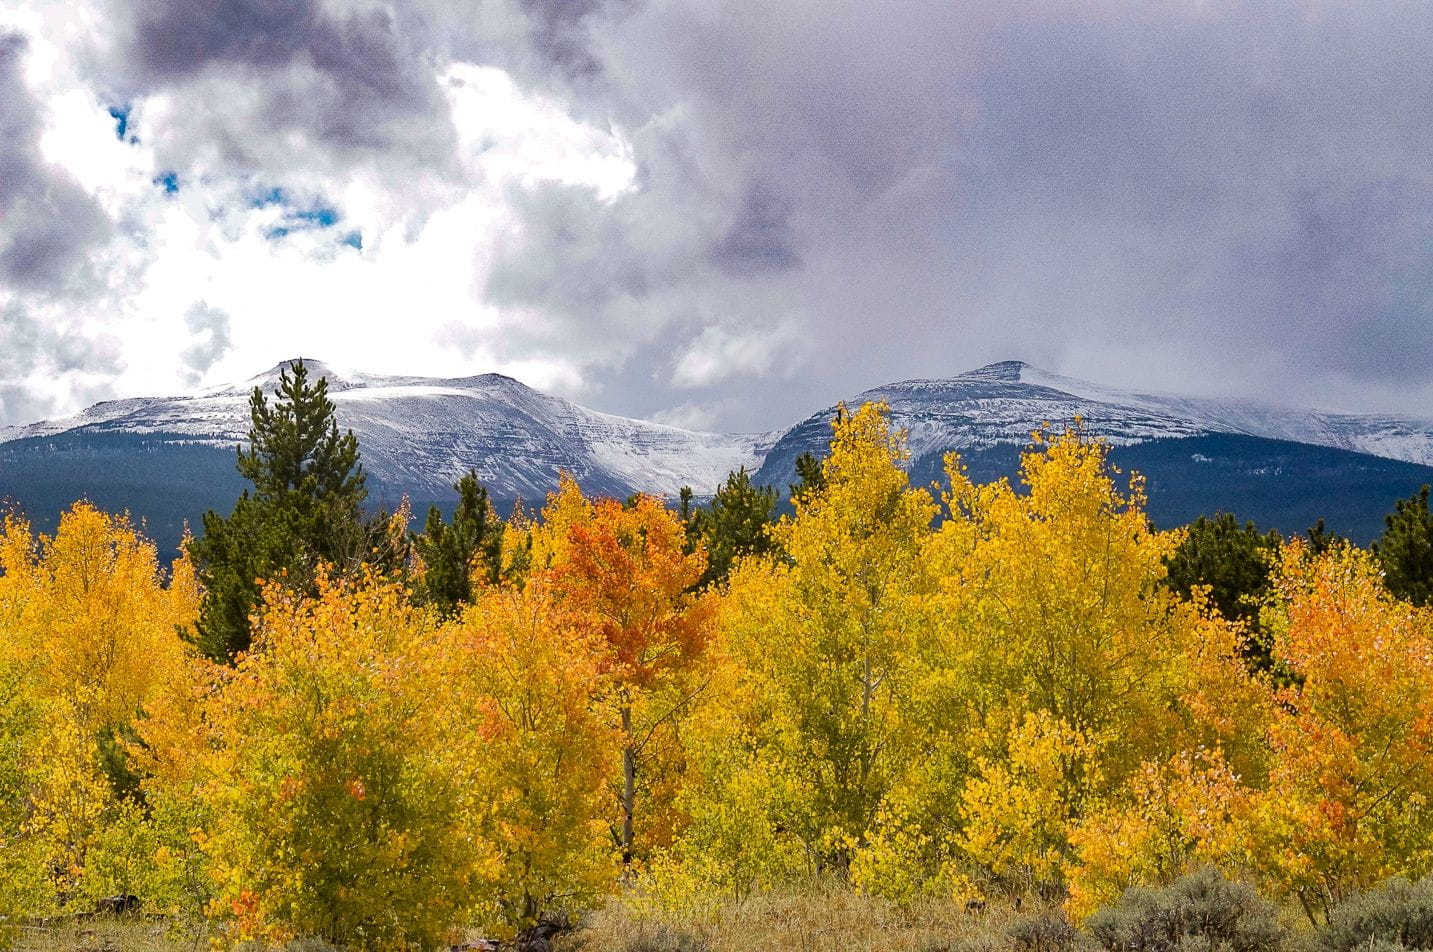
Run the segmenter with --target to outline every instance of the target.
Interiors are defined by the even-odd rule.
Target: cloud
[[[72,0],[19,0],[0,15],[13,31],[0,47],[0,305],[23,352],[0,379],[38,396],[26,409],[66,407],[96,387],[118,393],[246,374],[300,350],[360,368],[439,374],[505,370],[615,412],[698,420],[723,429],[768,429],[873,385],[1014,357],[1114,384],[1433,412],[1433,283],[1428,238],[1433,232],[1433,7],[1407,0],[1355,7],[1332,0],[1256,0],[1226,5],[1121,0],[872,4],[849,0],[577,0]],[[228,321],[191,327],[196,300]],[[60,383],[22,368],[66,366]],[[284,202],[254,203],[277,188]]]
[[[18,290],[43,295],[62,295],[81,291],[88,280],[86,253],[106,239],[112,225],[102,210],[65,170],[45,162],[38,141],[42,128],[40,112],[24,80],[22,64],[29,43],[19,33],[0,33],[0,282]]]
[[[589,48],[601,63],[599,97],[633,129],[641,189],[607,208],[535,203],[496,272],[504,298],[544,317],[548,340],[596,335],[604,352],[621,351],[626,362],[599,379],[652,405],[656,393],[629,371],[682,328],[722,319],[741,336],[779,319],[796,324],[822,356],[799,377],[761,380],[764,407],[803,406],[894,378],[949,374],[1008,356],[1129,385],[1433,412],[1426,370],[1433,334],[1428,240],[1433,194],[1425,157],[1433,148],[1433,8],[1401,1],[1372,8],[1269,0],[1218,8],[1155,4],[863,4],[809,0],[782,5],[690,0],[588,20]],[[674,361],[671,385],[704,378],[719,361],[696,355]],[[735,414],[742,426],[776,423],[776,410]]]
[[[185,312],[184,324],[192,335],[192,343],[181,355],[188,370],[187,377],[191,386],[200,382],[206,373],[232,346],[230,335],[230,318],[226,312],[200,301],[195,303]]]
[[[64,168],[47,160],[41,142],[45,127],[43,111],[24,75],[30,44],[21,34],[0,31],[0,421],[27,422],[54,411],[72,409],[76,400],[92,399],[121,370],[122,362],[115,339],[104,330],[87,326],[75,314],[96,296],[100,278],[93,259],[112,234],[113,223],[92,196]]]
[[[677,361],[672,376],[674,385],[685,388],[708,387],[732,378],[766,374],[783,354],[790,351],[796,335],[791,326],[778,326],[760,331],[730,331],[720,327],[708,327],[694,340]],[[786,362],[787,374],[794,368],[790,360]]]
[[[760,183],[753,183],[746,190],[739,208],[731,224],[713,247],[713,257],[723,272],[731,276],[741,276],[793,269],[799,266],[800,260],[790,222],[792,210],[789,204]]]

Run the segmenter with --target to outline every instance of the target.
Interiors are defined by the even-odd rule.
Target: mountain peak
[[[964,377],[1004,382],[1020,382],[1024,373],[1034,368],[1024,361],[1018,360],[1006,360],[989,364],[963,374]]]
[[[237,385],[237,389],[248,390],[256,386],[260,387],[267,392],[276,387],[282,373],[286,371],[291,372],[293,367],[301,361],[307,369],[310,381],[316,381],[320,378],[326,378],[328,382],[328,389],[332,392],[363,386],[363,382],[352,375],[340,373],[323,360],[309,357],[296,357],[281,361],[259,374]],[[234,387],[232,386],[218,388],[225,391]]]

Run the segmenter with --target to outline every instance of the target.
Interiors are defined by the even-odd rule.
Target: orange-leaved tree
[[[1395,599],[1385,590],[1375,558],[1365,551],[1342,545],[1314,558],[1298,544],[1286,546],[1277,588],[1278,600],[1265,614],[1274,633],[1274,657],[1291,675],[1291,684],[1279,692],[1279,711],[1267,734],[1273,758],[1267,785],[1253,799],[1247,821],[1248,863],[1280,893],[1297,897],[1312,918],[1322,918],[1336,901],[1389,875],[1419,876],[1433,868],[1433,613]]]
[[[1269,894],[1298,902],[1310,920],[1321,921],[1340,900],[1391,875],[1420,876],[1433,867],[1433,615],[1389,595],[1371,554],[1345,545],[1315,555],[1297,542],[1285,545],[1272,599],[1260,618],[1273,632],[1273,658],[1285,686],[1267,685],[1264,706],[1223,707],[1222,719],[1232,710],[1244,751],[1227,741],[1205,748],[1191,747],[1145,769],[1122,800],[1112,800],[1074,833],[1082,864],[1073,874],[1073,911],[1081,915],[1134,881],[1168,877],[1194,864],[1215,863],[1229,872],[1254,877]],[[1262,763],[1246,749],[1250,737],[1262,747]]]
[[[687,553],[684,527],[677,516],[652,496],[637,496],[629,506],[610,499],[586,502],[570,481],[550,501],[539,536],[545,540],[534,545],[535,567],[547,552],[554,595],[571,614],[598,633],[599,666],[609,688],[622,741],[621,770],[616,789],[620,815],[612,830],[625,862],[630,862],[645,845],[669,840],[674,819],[659,803],[670,803],[673,769],[680,760],[678,721],[707,683],[701,665],[713,628],[713,600],[692,592],[705,567],[704,553]],[[638,837],[639,800],[645,797],[654,806]]]

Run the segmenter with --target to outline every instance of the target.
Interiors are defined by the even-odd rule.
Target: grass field
[[[955,905],[934,903],[903,911],[881,900],[859,896],[846,887],[817,884],[804,889],[763,894],[739,903],[718,904],[702,915],[639,915],[620,900],[585,917],[577,929],[558,938],[556,952],[846,952],[942,952],[998,931],[1016,914],[1007,909],[972,914]],[[163,920],[95,917],[22,927],[10,934],[17,952],[197,952],[208,948],[207,935],[170,928]],[[312,940],[291,946],[292,952],[317,952],[325,946]]]
[[[16,952],[197,952],[208,948],[207,938],[203,933],[177,934],[165,921],[146,918],[97,916],[46,924],[20,926],[8,935]]]
[[[1000,933],[1014,917],[1033,914],[1028,907],[1023,915],[1005,907],[974,913],[951,903],[928,903],[906,910],[879,899],[858,895],[846,886],[816,884],[803,889],[762,894],[738,903],[723,904],[701,915],[637,915],[619,900],[588,917],[579,930],[562,937],[556,945],[559,952],[825,952],[945,952]]]

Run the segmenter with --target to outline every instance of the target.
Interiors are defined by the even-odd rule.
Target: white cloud
[[[787,374],[794,368],[793,350],[799,336],[794,325],[782,324],[774,327],[757,330],[731,330],[716,326],[706,328],[688,347],[676,362],[671,379],[677,386],[689,388],[708,387],[734,377],[767,374],[781,358]]]
[[[27,320],[42,322],[56,339],[46,347],[103,351],[111,369],[82,360],[62,371],[0,367],[0,383],[31,395],[0,407],[0,423],[28,422],[17,414],[74,412],[98,396],[122,396],[173,391],[244,377],[285,357],[303,353],[371,371],[454,375],[498,371],[571,393],[583,389],[584,363],[565,354],[512,356],[498,346],[500,313],[482,299],[495,251],[520,227],[513,192],[551,182],[586,189],[605,202],[632,188],[637,173],[631,145],[619,130],[577,121],[557,101],[522,91],[503,70],[466,63],[430,64],[453,123],[452,154],[436,161],[389,156],[338,166],[315,138],[297,127],[267,131],[259,121],[268,95],[240,74],[218,70],[130,102],[129,131],[138,141],[121,141],[103,93],[86,80],[95,51],[79,31],[63,26],[63,4],[31,2],[0,14],[0,25],[21,29],[29,40],[23,75],[43,109],[39,151],[44,160],[67,173],[117,223],[112,237],[92,254],[95,278],[89,294],[61,305],[25,299]],[[195,324],[196,308],[227,317],[223,334]],[[246,124],[254,140],[226,144],[219,133]],[[296,215],[330,208],[339,220],[329,227]],[[170,195],[155,179],[169,171],[178,174],[178,192]],[[255,205],[255,198],[278,187],[289,201]],[[301,90],[313,79],[297,64],[293,88]],[[215,114],[240,115],[243,122],[221,129]],[[0,308],[17,304],[19,294],[0,288]],[[249,152],[249,164],[234,160],[238,146]]]
[[[615,128],[604,130],[572,119],[557,102],[520,90],[505,70],[468,63],[455,63],[441,76],[458,133],[460,160],[470,183],[530,186],[551,182],[591,188],[601,200],[609,201],[632,188],[637,171],[631,142]]]
[[[720,422],[725,414],[731,412],[733,401],[729,399],[716,401],[684,403],[652,415],[654,422],[696,431],[712,431],[720,429]]]

